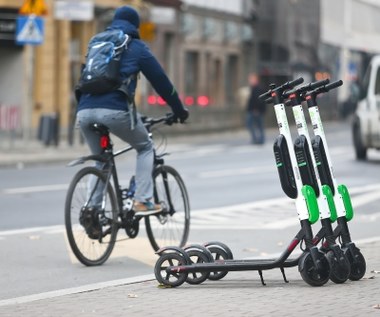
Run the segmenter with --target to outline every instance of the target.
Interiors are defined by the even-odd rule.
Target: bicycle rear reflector
[[[101,136],[100,139],[100,145],[102,149],[105,149],[109,146],[110,142],[109,137],[107,136]]]

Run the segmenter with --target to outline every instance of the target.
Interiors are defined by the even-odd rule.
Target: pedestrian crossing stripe
[[[43,33],[43,19],[32,15],[30,16],[22,16],[18,17],[17,22],[16,44],[30,44],[37,45],[42,43],[44,38]]]

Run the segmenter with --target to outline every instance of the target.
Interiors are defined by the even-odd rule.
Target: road
[[[236,259],[279,254],[298,230],[298,222],[293,202],[282,193],[274,163],[272,148],[273,133],[269,133],[267,145],[255,146],[248,144],[248,137],[244,132],[228,135],[224,134],[170,141],[166,148],[172,154],[166,157],[166,163],[173,166],[181,173],[189,193],[192,212],[191,229],[189,241],[202,243],[211,240],[221,241],[230,246]],[[63,224],[63,208],[67,187],[76,170],[60,164],[34,166],[22,169],[0,169],[0,213],[2,220],[0,224],[0,245],[2,253],[0,284],[7,285],[0,290],[0,300],[131,277],[153,273],[152,267],[157,259],[144,235],[144,229],[135,240],[125,240],[118,242],[112,256],[103,266],[87,268],[77,262],[71,253],[66,241]],[[350,226],[353,239],[358,242],[370,239],[379,239],[380,211],[378,207],[380,200],[380,154],[374,151],[369,153],[369,161],[360,163],[354,159],[349,124],[335,123],[325,127],[338,181],[347,185],[351,193],[356,215]],[[123,182],[127,183],[134,166],[134,156],[128,156],[117,161]]]

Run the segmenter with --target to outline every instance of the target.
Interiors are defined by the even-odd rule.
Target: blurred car
[[[356,157],[359,160],[363,160],[367,159],[367,150],[371,148],[380,150],[380,55],[376,55],[372,59],[367,69],[360,88],[359,100],[354,114],[352,126],[353,143],[354,145]]]

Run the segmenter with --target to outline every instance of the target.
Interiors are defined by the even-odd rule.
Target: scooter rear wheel
[[[163,253],[158,260],[155,265],[154,271],[157,280],[160,284],[171,287],[175,287],[179,286],[185,282],[187,278],[188,274],[187,272],[181,272],[175,271],[171,272],[167,272],[166,268],[173,266],[179,266],[188,264],[183,256],[177,253],[172,252],[170,253]]]
[[[218,246],[214,245],[215,246],[211,246],[207,247],[208,249],[211,253],[216,263],[229,259],[229,254],[222,248]],[[216,272],[211,272],[208,278],[215,281],[218,280],[222,279],[224,277],[228,274],[228,271],[218,271]]]
[[[346,282],[349,277],[350,273],[350,263],[349,261],[343,252],[339,249],[339,254],[336,255],[332,250],[328,251],[326,255],[326,257],[329,263],[331,269],[330,276],[330,280],[335,283],[340,284]]]
[[[306,283],[312,286],[321,286],[325,284],[329,280],[330,274],[330,268],[329,263],[323,253],[319,251],[319,257],[318,255],[319,265],[319,270],[315,265],[310,252],[307,252],[302,255],[298,263],[301,276]]]
[[[211,262],[209,256],[202,251],[197,249],[192,249],[188,251],[186,251],[190,258],[192,264],[206,263],[210,263]],[[210,274],[210,272],[189,272],[187,277],[186,282],[193,285],[200,284],[206,280],[207,280]]]

